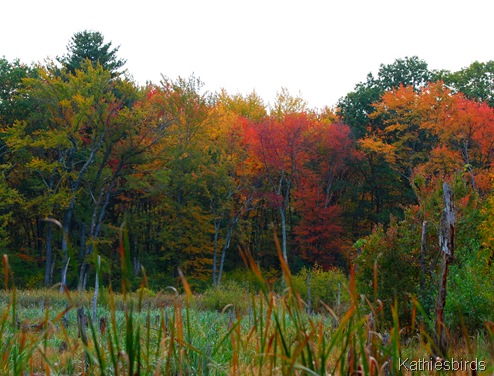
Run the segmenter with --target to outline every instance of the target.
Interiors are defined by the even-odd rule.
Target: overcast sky
[[[459,70],[476,60],[485,62],[494,59],[493,26],[494,4],[492,0],[447,1],[441,0],[337,0],[317,1],[241,0],[131,1],[88,0],[84,1],[56,0],[5,1],[1,3],[0,40],[0,55],[10,60],[17,58],[26,63],[43,61],[64,54],[69,40],[75,32],[87,29],[101,32],[107,41],[120,46],[119,57],[127,59],[126,67],[136,81],[143,84],[147,81],[158,83],[162,74],[171,78],[186,77],[193,73],[204,81],[206,89],[214,92],[224,87],[231,94],[239,92],[245,94],[255,90],[267,103],[272,101],[281,87],[285,87],[293,94],[301,93],[311,107],[332,106],[370,72],[377,72],[381,63],[388,64],[399,58],[416,55],[428,62],[431,69]]]

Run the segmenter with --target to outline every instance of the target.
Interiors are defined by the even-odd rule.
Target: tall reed
[[[428,324],[422,318],[427,316],[416,303],[413,309],[411,327],[402,328],[399,321],[397,304],[391,307],[393,322],[389,326],[382,320],[384,308],[377,295],[370,300],[358,293],[352,268],[349,283],[350,304],[342,315],[322,301],[326,314],[310,314],[295,286],[291,273],[278,244],[277,248],[284,281],[282,292],[275,292],[264,279],[261,271],[248,251],[242,252],[242,256],[256,278],[259,292],[250,294],[248,312],[235,308],[235,301],[225,306],[222,312],[201,312],[193,300],[202,298],[193,294],[185,276],[179,273],[185,295],[172,288],[175,293],[170,305],[162,307],[153,306],[150,300],[146,299],[147,281],[145,273],[136,295],[130,293],[130,277],[128,240],[124,230],[119,248],[122,270],[122,295],[116,295],[110,287],[108,307],[98,306],[95,315],[90,315],[90,299],[75,300],[66,289],[58,313],[46,302],[43,315],[34,322],[23,322],[18,315],[18,293],[15,289],[7,257],[3,256],[4,288],[10,294],[0,317],[0,375],[15,375],[43,374],[50,375],[330,375],[405,375],[413,373],[403,367],[402,359],[421,359],[434,353],[433,342],[428,335]],[[493,372],[492,361],[494,357],[494,323],[486,323],[486,332],[472,341],[466,332],[463,339],[464,351],[455,354],[464,358],[484,357],[489,364],[488,372]],[[78,326],[74,325],[78,313]]]

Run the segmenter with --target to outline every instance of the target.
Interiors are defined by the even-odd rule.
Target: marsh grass
[[[251,256],[246,251],[242,256],[255,277],[259,291],[252,294],[240,289],[234,293],[215,291],[211,294],[193,295],[185,277],[180,273],[184,294],[172,289],[154,294],[148,290],[145,277],[138,292],[128,292],[127,269],[123,267],[122,294],[116,294],[110,289],[103,293],[95,317],[90,316],[91,293],[61,292],[57,289],[17,291],[13,285],[7,257],[3,257],[5,285],[0,295],[0,375],[312,375],[403,375],[412,373],[400,367],[399,360],[405,358],[416,359],[427,358],[435,351],[430,336],[430,325],[416,303],[411,327],[401,327],[398,318],[398,306],[392,307],[393,325],[388,325],[382,320],[384,308],[379,299],[370,300],[358,294],[352,271],[348,289],[349,301],[341,313],[323,302],[318,303],[324,308],[320,314],[308,314],[306,304],[300,296],[288,267],[280,255],[285,290],[277,293],[271,289]],[[473,337],[465,333],[463,337],[452,340],[451,357],[484,360],[490,365],[485,374],[491,374],[494,355],[494,324],[486,323],[486,330]],[[125,265],[126,249],[121,247],[122,264]],[[84,312],[82,321],[77,319],[78,312]],[[412,374],[431,374],[425,371]]]

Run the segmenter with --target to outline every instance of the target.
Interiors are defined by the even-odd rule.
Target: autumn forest
[[[102,284],[118,286],[121,271],[119,250],[123,243],[130,251],[127,259],[135,288],[144,277],[152,290],[173,286],[180,288],[179,269],[196,292],[229,280],[241,282],[246,274],[245,259],[248,253],[273,284],[281,283],[280,254],[295,275],[303,270],[337,271],[346,276],[354,272],[360,293],[378,296],[388,305],[398,300],[401,320],[408,321],[412,302],[417,299],[428,313],[434,310],[441,266],[440,233],[444,182],[452,189],[456,214],[455,253],[449,276],[448,323],[454,327],[464,323],[471,330],[482,329],[493,305],[494,217],[494,61],[476,62],[458,71],[432,70],[419,57],[406,57],[381,66],[376,74],[369,73],[350,93],[343,93],[338,103],[321,109],[309,108],[304,99],[282,88],[269,105],[255,93],[204,92],[201,80],[195,76],[173,79],[163,76],[162,82],[139,85],[133,81],[117,49],[98,32],[79,32],[70,40],[64,55],[42,65],[0,59],[0,252],[8,255],[16,285],[22,288],[39,288],[59,284],[82,291],[92,288],[98,269]]]

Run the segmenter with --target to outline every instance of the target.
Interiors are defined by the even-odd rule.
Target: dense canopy
[[[120,71],[125,62],[99,32],[86,31],[74,34],[63,57],[39,67],[0,59],[0,251],[9,255],[18,284],[29,287],[61,283],[71,288],[85,289],[95,276],[96,255],[102,256],[102,280],[118,280],[118,244],[124,239],[130,250],[130,260],[136,284],[142,276],[142,266],[153,289],[176,284],[179,268],[196,288],[219,283],[244,265],[238,249],[248,249],[262,270],[279,270],[275,237],[279,237],[282,256],[296,273],[304,266],[347,271],[355,264],[364,291],[378,261],[381,266],[380,296],[390,302],[396,298],[406,303],[411,296],[420,296],[425,307],[431,307],[431,297],[424,292],[437,282],[438,225],[442,208],[441,197],[443,181],[453,187],[460,225],[457,235],[458,260],[455,281],[490,278],[494,243],[490,231],[493,213],[492,179],[494,155],[493,62],[475,63],[458,72],[430,71],[426,62],[416,57],[398,59],[356,85],[354,91],[343,96],[335,108],[309,109],[304,100],[282,88],[270,107],[256,94],[206,93],[198,77],[170,79],[140,87]],[[458,286],[455,299],[461,300],[464,291]],[[422,234],[423,222],[428,222],[428,233]]]

